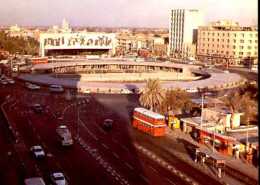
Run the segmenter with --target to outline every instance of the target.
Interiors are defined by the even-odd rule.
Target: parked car
[[[43,158],[45,157],[45,153],[42,147],[43,146],[37,145],[33,146],[32,145],[31,149],[30,149],[36,159]]]
[[[55,172],[51,174],[50,177],[52,184],[57,185],[68,185],[68,184],[65,178],[63,173],[59,172]]]
[[[113,120],[111,119],[105,119],[103,123],[103,128],[106,130],[111,130],[113,126]]]
[[[1,80],[1,84],[3,85],[7,85],[9,83],[5,80]]]

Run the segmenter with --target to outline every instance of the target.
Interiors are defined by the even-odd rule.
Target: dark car
[[[33,107],[32,108],[35,113],[43,113],[43,107],[39,104],[35,104],[31,106]]]
[[[111,130],[113,126],[113,120],[111,119],[105,119],[103,123],[103,128],[106,130]]]

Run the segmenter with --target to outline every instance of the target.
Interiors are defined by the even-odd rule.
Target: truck
[[[72,136],[67,126],[65,125],[59,125],[56,130],[57,135],[60,142],[62,146],[69,146],[73,145],[73,141]]]

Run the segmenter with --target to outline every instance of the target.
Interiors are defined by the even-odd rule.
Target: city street
[[[21,184],[21,179],[37,175],[43,176],[46,182],[49,182],[50,173],[57,171],[63,172],[69,183],[78,185],[83,184],[132,184],[136,185],[147,184],[190,184],[181,176],[174,173],[162,165],[136,149],[135,144],[138,140],[135,133],[130,124],[131,116],[131,111],[138,105],[137,96],[119,95],[89,95],[73,100],[65,100],[65,94],[50,94],[46,88],[35,91],[28,90],[19,83],[16,85],[16,91],[12,91],[10,87],[6,87],[2,97],[8,94],[10,95],[3,107],[17,139],[17,144],[13,144],[14,150],[14,166],[8,171],[1,176],[0,180],[1,184],[15,180]],[[205,177],[201,172],[184,163],[177,158],[171,158],[168,162],[189,177],[189,180],[202,184],[208,184],[209,180],[213,184],[221,184],[208,175],[207,178],[201,178],[199,174]],[[74,145],[70,147],[65,148],[60,145],[55,130],[59,124],[66,124],[72,133],[74,140]],[[38,144],[42,145],[47,155],[43,160],[35,160],[30,153],[30,147]],[[102,126],[103,120],[109,118],[114,120],[113,129],[109,131],[104,130]],[[44,108],[44,113],[38,114],[31,110],[31,106],[36,103],[40,103]],[[11,146],[4,138],[1,141],[2,150],[7,152]],[[1,125],[1,132],[11,135],[9,131],[4,129],[6,126]],[[16,178],[8,178],[8,175],[12,175]],[[1,166],[8,165],[2,161]],[[25,166],[21,169],[15,166]]]

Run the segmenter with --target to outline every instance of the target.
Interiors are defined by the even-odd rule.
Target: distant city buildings
[[[198,27],[203,25],[204,24],[203,17],[202,13],[198,10],[192,9],[173,9],[175,10],[171,10],[170,14],[169,35],[169,55],[183,58],[187,58],[190,57],[195,58],[196,54],[197,32]]]
[[[235,64],[243,64],[248,63],[257,64],[258,58],[258,31],[256,27],[242,27],[236,22],[224,20],[220,21],[214,22],[206,26],[200,26],[198,30],[198,34],[197,53],[198,58],[203,61],[209,61],[214,63]]]

